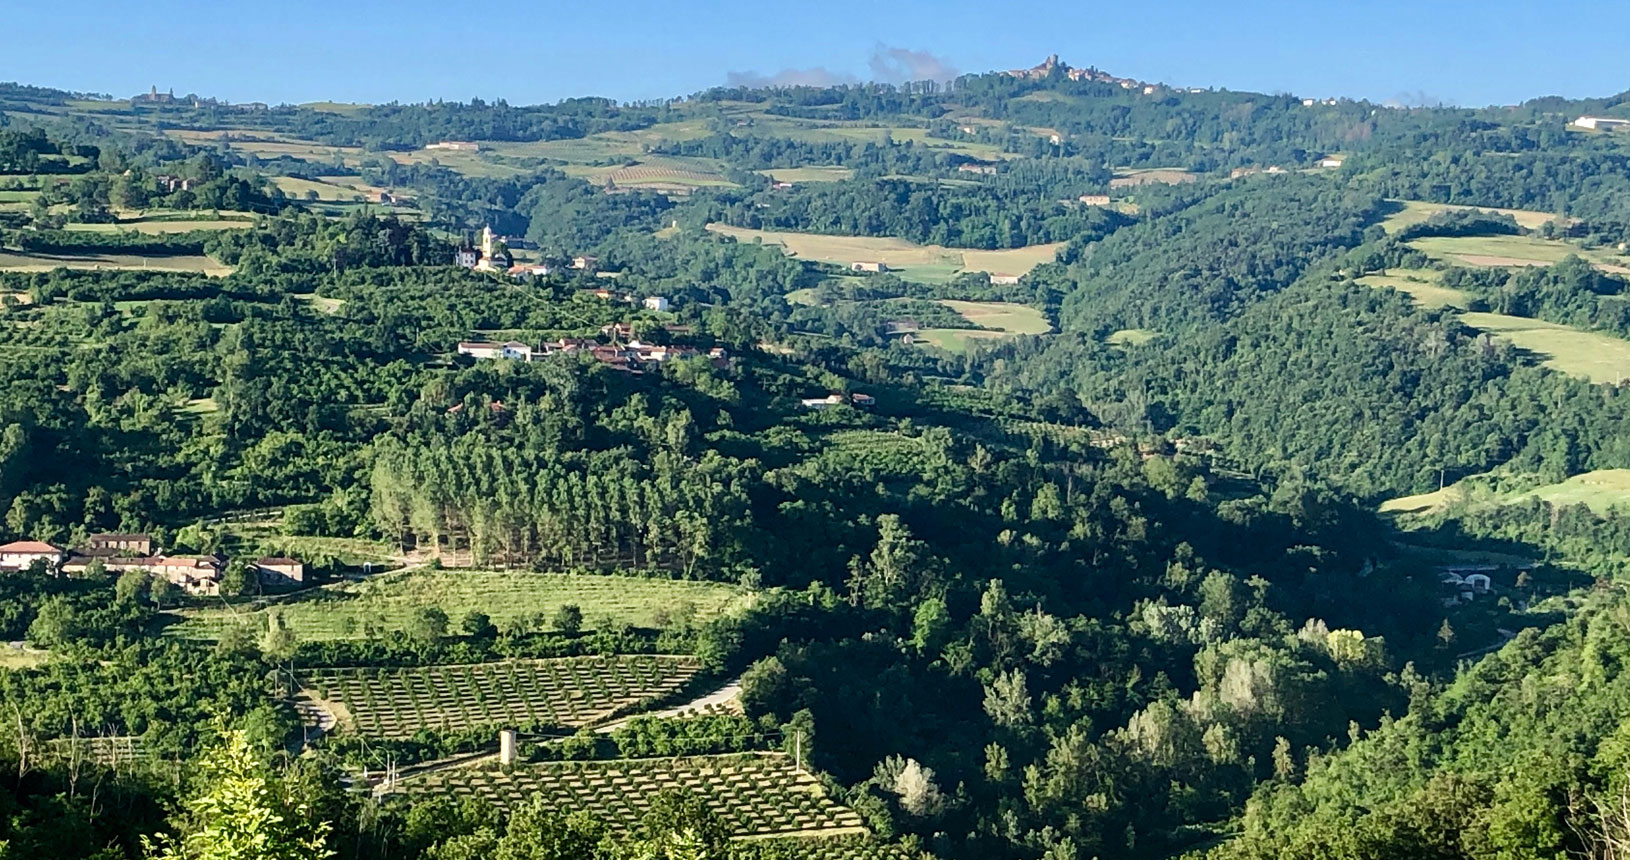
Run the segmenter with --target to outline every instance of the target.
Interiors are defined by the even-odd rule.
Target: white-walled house
[[[36,560],[43,560],[54,573],[64,556],[64,551],[60,548],[45,542],[28,540],[21,540],[0,545],[0,569],[15,571],[27,570]]]
[[[460,342],[457,346],[457,354],[470,356],[479,359],[508,359],[522,361],[531,361],[537,352],[530,345],[519,342],[511,341],[502,343],[486,342]]]
[[[657,296],[648,297],[643,300],[643,307],[649,310],[660,312],[667,312],[671,306],[667,297]]]

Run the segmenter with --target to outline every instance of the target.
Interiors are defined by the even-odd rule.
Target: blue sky
[[[594,4],[495,0],[464,4],[418,0],[215,2],[80,0],[71,10],[48,3],[0,0],[4,48],[0,53],[0,79],[127,96],[151,85],[241,101],[408,101],[502,97],[520,105],[591,93],[627,100],[681,95],[738,78],[873,79],[873,58],[887,59],[886,74],[912,67],[975,71],[1031,65],[1055,51],[1068,63],[1178,85],[1474,105],[1509,103],[1541,95],[1602,96],[1630,89],[1630,52],[1623,47],[1623,0],[1533,2],[1529,0],[1227,3],[1168,0],[1113,2],[946,0],[938,2],[668,2],[604,0]]]

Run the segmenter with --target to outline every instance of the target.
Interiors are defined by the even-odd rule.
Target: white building
[[[530,346],[521,342],[511,341],[502,343],[484,342],[460,342],[457,347],[458,354],[470,356],[479,359],[507,359],[523,361],[531,361],[537,352]]]
[[[483,228],[479,259],[472,268],[477,271],[487,272],[498,271],[507,271],[511,263],[509,256],[504,251],[499,249],[497,238],[489,226]]]
[[[461,267],[474,269],[480,261],[480,255],[478,250],[471,248],[464,248],[460,247],[455,254],[455,263]]]
[[[644,308],[650,310],[658,312],[666,312],[670,309],[670,304],[667,298],[660,296],[652,296],[644,299],[642,303]]]
[[[1020,281],[1020,276],[1008,274],[989,274],[989,281],[991,285],[1017,285]]]
[[[1609,130],[1630,128],[1630,119],[1624,119],[1604,117],[1582,116],[1573,121],[1573,125],[1583,128],[1595,130]]]
[[[28,540],[20,540],[0,545],[0,569],[19,571],[28,569],[35,560],[45,560],[50,571],[54,572],[64,557],[64,551],[60,548],[44,542]]]
[[[834,393],[824,398],[802,399],[801,402],[802,407],[808,409],[821,410],[829,407],[843,404],[844,400],[842,395]]]
[[[1339,168],[1344,164],[1344,159],[1340,157],[1327,157],[1322,159],[1318,162],[1318,166],[1322,168]]]

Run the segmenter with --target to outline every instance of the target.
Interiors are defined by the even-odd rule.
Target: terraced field
[[[580,810],[593,812],[615,832],[626,833],[636,827],[658,793],[670,789],[689,789],[703,799],[724,823],[733,837],[812,836],[865,833],[860,815],[828,798],[816,777],[796,769],[791,758],[778,752],[711,756],[520,764],[507,772],[489,765],[444,769],[406,778],[393,790],[411,794],[445,796],[456,799],[480,797],[505,811],[539,793],[549,805],[565,815]]]
[[[603,575],[462,570],[417,570],[378,575],[359,582],[347,582],[301,592],[285,600],[267,605],[214,606],[181,611],[182,621],[165,631],[180,638],[214,640],[229,627],[240,626],[263,631],[273,615],[302,641],[349,639],[403,632],[418,609],[437,606],[455,620],[474,610],[486,613],[500,628],[551,615],[562,605],[571,604],[581,607],[587,627],[603,622],[656,626],[662,617],[690,612],[699,618],[710,618],[750,599],[750,594],[737,587],[714,583]]]
[[[691,657],[656,655],[628,655],[504,661],[492,663],[391,668],[352,668],[315,670],[303,683],[315,697],[336,705],[348,727],[365,736],[406,739],[424,728],[456,731],[488,726],[546,725],[574,729],[611,718],[616,712],[675,693],[701,670],[699,662]]]

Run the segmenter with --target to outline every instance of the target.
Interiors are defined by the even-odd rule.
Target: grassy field
[[[359,196],[368,199],[368,192],[356,188],[322,181],[289,176],[275,176],[270,179],[276,187],[284,191],[289,197],[299,200],[305,200],[307,192],[316,192],[318,200],[322,202],[352,202]],[[373,189],[373,199],[377,200],[378,189]]]
[[[20,649],[3,645],[0,649],[0,671],[31,668],[35,668],[45,665],[51,658],[51,652],[29,648]]]
[[[1413,240],[1408,245],[1434,258],[1445,260],[1460,265],[1498,267],[1550,266],[1570,255],[1580,256],[1605,271],[1630,274],[1630,258],[1599,250],[1589,250],[1567,242],[1526,236],[1479,236],[1475,237],[1430,237]]]
[[[852,122],[797,119],[760,113],[752,115],[753,127],[737,130],[739,134],[780,137],[811,143],[881,143],[886,139],[898,144],[910,141],[916,146],[988,160],[1004,160],[1021,156],[1005,152],[997,145],[967,141],[953,141],[930,137],[925,127],[881,126]]]
[[[785,301],[791,304],[807,306],[815,306],[820,303],[816,297],[817,290],[814,288],[803,288],[787,293],[784,297]]]
[[[1053,327],[1040,310],[1020,304],[1003,302],[982,302],[951,300],[943,300],[939,303],[947,306],[971,322],[984,327],[1010,333],[1031,335],[1049,333]]]
[[[1105,336],[1105,342],[1112,345],[1123,346],[1140,346],[1148,343],[1160,337],[1160,332],[1144,329],[1122,329]]]
[[[375,576],[359,582],[346,582],[299,593],[286,600],[263,607],[222,605],[181,611],[183,620],[166,631],[181,638],[216,639],[228,626],[247,626],[258,632],[275,616],[303,641],[360,638],[370,632],[401,633],[418,609],[440,607],[455,623],[471,610],[485,612],[500,628],[541,615],[545,620],[558,608],[569,603],[581,607],[586,625],[624,622],[640,626],[658,626],[664,613],[672,616],[692,612],[699,618],[713,617],[750,599],[744,590],[723,584],[634,577],[465,570],[413,570]]]
[[[168,234],[207,230],[247,229],[253,226],[253,213],[222,213],[220,218],[199,219],[187,217],[176,217],[162,213],[157,214],[121,216],[117,222],[102,224],[67,224],[64,229],[77,232],[114,233],[130,231],[146,234]]]
[[[772,169],[758,171],[759,173],[779,182],[801,183],[828,182],[846,180],[853,176],[853,170],[849,168],[830,166],[811,166],[807,167]]]
[[[943,300],[939,302],[949,307],[971,322],[991,330],[969,329],[926,329],[916,334],[917,340],[933,347],[954,352],[962,352],[979,343],[1019,335],[1043,334],[1052,331],[1051,325],[1040,311],[1030,307],[1013,303]]]
[[[1470,500],[1474,507],[1514,504],[1535,497],[1562,506],[1585,504],[1598,514],[1604,514],[1613,508],[1630,506],[1630,469],[1603,469],[1575,475],[1560,482],[1538,486],[1529,489],[1496,494],[1488,488],[1482,476],[1474,476],[1436,491],[1395,498],[1385,502],[1379,507],[1382,513],[1425,513],[1440,509],[1454,502]]]
[[[754,230],[713,223],[707,229],[747,242],[758,240],[768,245],[780,245],[790,255],[805,259],[844,265],[864,261],[883,262],[905,279],[931,283],[949,281],[962,271],[985,271],[1000,274],[1023,275],[1040,263],[1053,260],[1062,244],[1058,243],[998,251],[965,250],[933,245],[925,246],[893,237],[856,237],[821,234]]]
[[[1604,334],[1579,330],[1561,325],[1528,318],[1489,313],[1465,313],[1460,317],[1465,323],[1509,341],[1520,348],[1542,356],[1544,365],[1565,373],[1584,377],[1595,383],[1616,383],[1630,376],[1630,341]]]
[[[577,811],[591,811],[615,832],[626,833],[636,828],[654,796],[669,788],[689,789],[714,811],[733,837],[802,836],[807,837],[865,833],[860,815],[830,799],[815,775],[796,769],[790,756],[774,753],[712,756],[518,764],[507,772],[491,765],[452,768],[405,778],[396,790],[415,795],[447,796],[452,798],[481,797],[503,810],[511,808],[536,794],[542,794],[550,807],[565,815]]]
[[[597,724],[629,708],[673,694],[701,670],[695,658],[657,655],[635,655],[504,661],[491,663],[390,668],[318,669],[302,680],[304,687],[343,716],[342,726],[370,737],[407,738],[424,728],[455,731],[487,726],[539,724],[559,728],[575,728]]]
[[[1630,506],[1630,469],[1608,469],[1589,472],[1571,477],[1561,482],[1509,495],[1509,500],[1514,502],[1537,496],[1541,499],[1560,506],[1585,504],[1599,514],[1604,514],[1614,507]]]
[[[1362,285],[1377,288],[1392,288],[1409,295],[1418,306],[1430,308],[1454,307],[1467,308],[1469,297],[1464,291],[1442,286],[1438,283],[1439,273],[1433,270],[1393,269],[1379,274],[1363,276],[1357,280]]]
[[[1148,168],[1150,169],[1119,170],[1110,181],[1110,188],[1124,188],[1153,183],[1178,184],[1197,181],[1199,176],[1181,168]]]
[[[1434,203],[1420,201],[1395,200],[1391,202],[1401,205],[1402,209],[1384,220],[1381,225],[1389,233],[1394,234],[1408,227],[1422,223],[1438,213],[1451,211],[1478,210],[1510,215],[1525,229],[1537,229],[1547,222],[1558,219],[1557,214],[1537,211]]]
[[[90,253],[70,255],[40,254],[0,251],[0,271],[29,272],[43,272],[62,267],[73,269],[153,270],[158,271],[199,272],[214,276],[229,274],[232,269],[206,256],[143,256],[123,254],[98,254]]]

